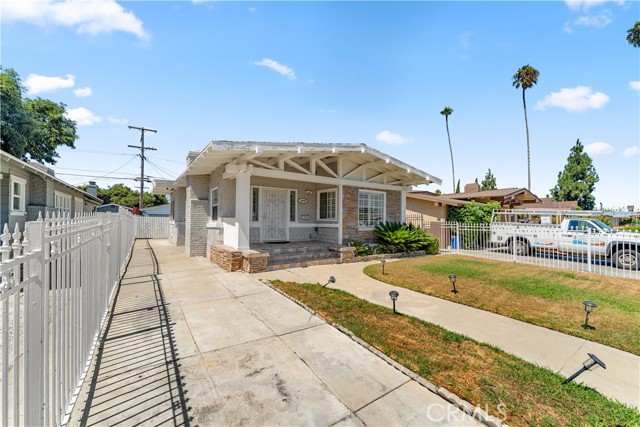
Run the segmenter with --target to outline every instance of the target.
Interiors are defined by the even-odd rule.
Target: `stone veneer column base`
[[[354,261],[356,248],[354,247],[337,246],[328,247],[329,249],[338,253],[339,255],[339,264],[346,263],[350,263]]]
[[[224,269],[231,272],[241,270],[250,273],[255,273],[267,271],[269,257],[269,253],[262,253],[252,250],[242,251],[234,249],[228,246],[219,244],[220,245],[210,245],[210,260]]]

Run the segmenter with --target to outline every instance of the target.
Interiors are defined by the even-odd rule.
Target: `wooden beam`
[[[337,174],[326,165],[325,166],[324,162],[318,159],[317,162],[317,164],[331,175],[336,178],[338,178],[338,174]]]

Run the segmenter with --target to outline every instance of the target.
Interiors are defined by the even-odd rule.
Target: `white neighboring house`
[[[228,270],[247,269],[245,259],[255,255],[252,246],[272,242],[322,242],[340,247],[352,241],[372,241],[374,226],[383,221],[405,221],[405,195],[414,185],[435,183],[440,184],[440,179],[364,144],[331,144],[212,141],[202,152],[188,152],[186,169],[176,181],[154,180],[153,193],[171,195],[171,241],[178,246],[184,244],[188,256],[207,256]]]
[[[24,229],[24,222],[36,220],[40,212],[44,217],[47,213],[68,213],[72,218],[82,212],[93,212],[103,201],[96,196],[97,188],[94,184],[88,187],[89,192],[84,192],[56,177],[53,170],[41,164],[26,162],[15,157],[3,151],[0,151],[0,227],[8,224],[10,232],[14,230],[15,224],[19,224],[20,230]]]
[[[158,217],[166,217],[170,216],[171,205],[169,203],[165,204],[143,208],[141,211],[143,216]]]

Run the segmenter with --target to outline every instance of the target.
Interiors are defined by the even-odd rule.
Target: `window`
[[[54,208],[60,213],[69,212],[71,207],[71,196],[66,194],[55,191],[55,197]]]
[[[252,187],[251,211],[251,221],[256,222],[260,221],[259,220],[259,188],[257,187]]]
[[[210,200],[211,206],[210,213],[210,217],[212,221],[216,221],[218,218],[218,208],[219,204],[218,193],[218,187],[216,187],[211,190],[210,195]]]
[[[83,198],[76,197],[74,203],[74,211],[77,213],[81,213],[84,211],[83,202]]]
[[[290,202],[290,219],[289,217],[290,222],[295,222],[296,220],[296,209],[297,195],[296,190],[290,190],[290,198],[289,196]]]
[[[11,200],[10,198],[11,208],[12,212],[25,212],[25,198],[26,180],[15,176],[11,175],[10,178]]]
[[[362,228],[373,228],[379,223],[384,221],[385,215],[385,193],[360,190],[359,194],[358,205],[358,226]]]
[[[337,199],[336,195],[337,193],[335,189],[333,190],[324,190],[318,191],[318,220],[336,220],[336,212],[337,208],[336,199]]]

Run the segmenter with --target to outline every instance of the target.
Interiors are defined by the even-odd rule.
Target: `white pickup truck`
[[[520,256],[530,255],[534,252],[552,252],[583,257],[585,256],[610,259],[613,265],[619,268],[635,270],[639,269],[640,245],[640,234],[616,231],[601,221],[585,217],[593,214],[586,212],[573,212],[569,213],[514,210],[499,210],[494,212],[490,229],[491,235],[490,240],[493,247],[505,247]],[[553,219],[562,221],[558,224],[553,224]],[[535,222],[527,222],[536,217]]]

